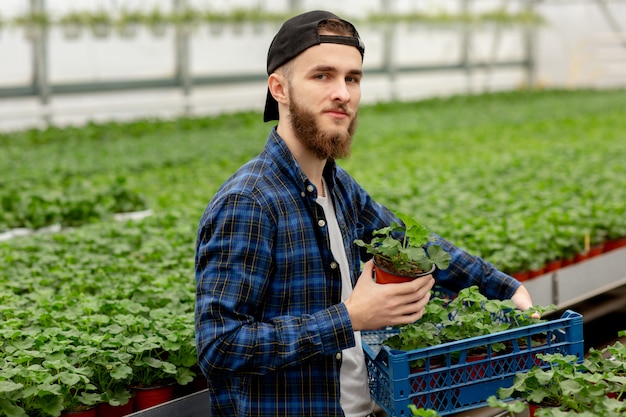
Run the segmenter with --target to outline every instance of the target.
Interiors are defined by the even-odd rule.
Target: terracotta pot
[[[129,399],[129,401],[125,404],[117,406],[113,406],[108,403],[101,403],[97,406],[96,413],[97,417],[121,417],[130,414],[134,411],[134,396]]]
[[[545,268],[545,273],[552,272],[559,269],[562,265],[562,260],[560,259],[556,259],[558,260],[553,260],[546,263]]]
[[[59,416],[61,417],[96,417],[96,407],[94,407],[87,410],[80,411],[64,412]]]
[[[447,386],[447,372],[433,372],[431,371],[443,367],[444,359],[442,358],[431,358],[431,361],[428,373],[414,378],[411,383],[416,392],[425,393],[415,398],[414,405],[421,408],[428,407],[438,407],[446,398],[439,398],[442,394],[436,389]],[[411,367],[411,373],[420,373],[426,371],[426,367]],[[433,392],[428,394],[428,390]]]
[[[529,271],[517,271],[519,272],[512,273],[511,276],[521,282],[526,281],[528,278],[529,280]]]
[[[599,244],[598,244],[591,246],[589,250],[588,257],[591,258],[597,256],[598,256],[604,252],[604,245],[605,244],[601,243]]]
[[[574,263],[578,263],[587,260],[589,257],[589,252],[579,252],[581,253],[577,253],[574,258]]]
[[[529,415],[529,417],[535,417],[536,415],[536,411],[540,409],[558,407],[559,405],[560,404],[555,404],[551,401],[542,404],[528,403]]]
[[[385,269],[376,263],[376,261],[374,258],[374,269],[375,279],[377,283],[381,284],[398,283],[409,282],[417,278],[431,274],[436,269],[434,264],[430,271],[420,273],[408,276],[395,273]]]
[[[468,367],[467,370],[468,377],[468,381],[472,381],[480,379],[484,377],[485,373],[485,364],[476,364],[478,365]],[[487,353],[469,353],[466,357],[466,362],[475,362],[487,359]]]
[[[529,279],[531,279],[539,276],[545,273],[545,267],[540,267],[540,268],[532,270],[529,271]]]
[[[164,403],[174,399],[175,384],[167,384],[169,385],[143,388],[134,388],[135,392],[136,392],[134,404],[134,411],[139,411]]]
[[[622,238],[613,239],[609,241],[605,242],[604,249],[605,253],[606,252],[618,249],[624,247],[626,247],[626,237],[620,237]]]
[[[529,412],[529,417],[535,417],[535,414],[536,410],[540,409],[541,407],[535,404],[531,403],[528,404]]]
[[[561,266],[562,268],[573,264],[574,262],[574,257],[569,257],[571,258],[563,258],[562,261]]]

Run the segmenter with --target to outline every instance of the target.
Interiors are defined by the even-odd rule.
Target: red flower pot
[[[578,263],[587,260],[589,257],[589,252],[579,252],[581,253],[577,253],[574,258],[574,263]]]
[[[127,403],[122,405],[117,406],[113,406],[108,403],[101,403],[97,406],[96,413],[97,417],[121,417],[130,414],[134,411],[134,397],[131,397]]]
[[[529,279],[531,279],[539,276],[545,273],[545,267],[541,267],[539,268],[534,270],[530,270],[529,273]]]
[[[417,278],[431,274],[436,269],[434,264],[430,271],[425,272],[408,276],[399,274],[385,269],[376,263],[376,260],[374,260],[374,270],[375,278],[376,282],[380,284],[399,283],[408,282],[412,281]]]
[[[622,238],[613,239],[609,241],[605,242],[604,249],[605,253],[606,252],[618,249],[624,247],[626,247],[626,237],[620,237]]]
[[[594,245],[589,249],[588,257],[591,258],[597,256],[598,256],[604,252],[604,244],[602,243]]]
[[[556,259],[558,260],[553,260],[548,262],[545,266],[545,273],[552,272],[559,269],[562,265],[562,260],[560,259]]]
[[[136,393],[134,404],[134,411],[139,411],[164,403],[174,399],[174,394],[175,384],[170,384],[168,385],[143,388],[134,388]]]
[[[535,417],[535,414],[536,410],[540,409],[541,407],[535,404],[531,403],[528,404],[529,412],[529,417]]]
[[[521,282],[526,281],[528,278],[529,280],[529,271],[517,271],[519,272],[512,273],[511,276]]]
[[[478,364],[467,367],[467,371],[468,377],[468,381],[472,381],[480,379],[484,377],[486,365],[484,364]],[[469,354],[465,357],[467,362],[476,362],[487,359],[487,353],[476,353],[474,354]]]

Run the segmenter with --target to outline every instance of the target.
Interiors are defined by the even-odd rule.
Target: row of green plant
[[[3,189],[54,191],[65,179],[80,178],[100,188],[125,177],[125,189],[143,196],[154,214],[144,220],[125,223],[106,220],[57,233],[22,237],[0,242],[0,291],[3,311],[10,310],[24,318],[23,335],[15,335],[18,345],[29,335],[42,333],[41,328],[28,327],[39,315],[29,310],[40,305],[51,309],[58,327],[69,332],[77,326],[82,337],[65,336],[56,348],[69,357],[71,349],[87,349],[103,334],[88,322],[110,319],[108,326],[123,326],[125,316],[97,306],[123,304],[130,299],[138,311],[128,314],[147,319],[156,334],[176,333],[189,353],[193,349],[194,247],[198,221],[210,197],[234,170],[263,148],[270,127],[257,112],[173,120],[144,120],[127,123],[107,123],[0,134],[0,175]],[[544,256],[546,240],[556,240],[561,229],[535,229],[525,218],[542,219],[544,213],[563,213],[557,219],[575,231],[570,239],[581,242],[589,231],[580,226],[592,220],[610,229],[603,218],[589,218],[594,212],[579,214],[579,206],[598,208],[612,206],[626,213],[626,142],[623,137],[624,90],[568,91],[517,92],[362,106],[352,158],[340,162],[376,199],[401,212],[410,213],[430,229],[490,260],[505,249],[524,259]],[[18,405],[29,391],[16,387],[16,376],[0,378],[1,404]],[[62,398],[73,378],[48,382]],[[2,364],[20,348],[2,339]],[[493,234],[489,225],[508,218],[508,234]],[[169,312],[181,321],[179,325],[158,317]],[[15,372],[29,373],[27,362]],[[10,318],[2,316],[0,330]],[[86,308],[101,316],[93,318]]]
[[[462,340],[496,333],[516,328],[546,322],[540,317],[546,312],[555,310],[556,306],[544,306],[536,305],[526,311],[516,309],[514,303],[510,300],[487,299],[479,290],[477,285],[462,289],[452,300],[445,294],[435,294],[425,307],[423,317],[415,323],[399,326],[397,333],[382,342],[393,349],[409,351],[439,345],[444,343]],[[492,343],[491,348],[493,353],[500,352],[507,348],[504,343]],[[471,354],[479,352],[468,352]]]
[[[569,258],[584,250],[587,240],[591,245],[626,235],[624,192],[626,168],[622,162],[626,154],[621,127],[624,116],[623,106],[612,98],[623,100],[626,96],[622,89],[601,103],[591,96],[588,103],[577,101],[570,107],[560,107],[558,95],[538,94],[543,98],[536,102],[529,96],[519,101],[501,96],[495,100],[442,100],[419,108],[408,105],[403,108],[382,104],[375,107],[376,116],[361,117],[361,129],[377,133],[359,136],[356,147],[366,148],[345,164],[356,173],[357,179],[381,201],[401,212],[417,214],[418,220],[434,231],[490,261],[507,272],[534,269],[556,258]],[[458,119],[440,117],[449,110],[457,115]],[[358,166],[367,166],[367,172],[361,172]],[[386,112],[394,108],[393,117]]]
[[[18,187],[12,184],[0,184],[0,232],[5,232],[12,229],[25,228],[34,230],[55,225],[63,227],[75,227],[87,223],[100,221],[106,218],[111,218],[114,214],[140,211],[147,209],[146,201],[139,193],[128,188],[123,177],[118,177],[113,183],[99,189],[91,183],[85,182],[72,182],[68,184],[54,184],[57,186],[29,187],[22,184]]]
[[[512,386],[499,389],[498,396],[489,397],[490,406],[507,409],[513,417],[515,412],[520,412],[529,407],[533,407],[535,417],[555,417],[570,416],[591,417],[600,416],[613,417],[624,416],[626,412],[626,346],[618,341],[602,349],[590,349],[589,354],[582,364],[578,364],[575,357],[558,354],[539,356],[543,360],[550,363],[550,368],[545,370],[535,367],[528,371],[517,375]],[[503,401],[514,397],[525,401]],[[620,331],[619,336],[626,336],[626,331]]]
[[[127,403],[134,388],[167,383],[189,384],[197,374],[193,316],[193,282],[187,274],[192,267],[189,253],[188,230],[176,234],[175,218],[163,218],[135,224],[104,223],[88,225],[70,232],[14,240],[12,252],[1,251],[0,302],[0,414],[13,417],[34,416],[59,416],[61,412],[105,402],[115,405]]]
[[[497,395],[490,396],[487,400],[489,407],[503,410],[513,417],[530,410],[530,417],[618,417],[626,415],[626,346],[619,340],[601,349],[591,348],[586,358],[580,364],[575,355],[551,354],[538,354],[537,357],[549,365],[547,369],[536,366],[524,372],[517,374],[512,385],[499,389]],[[419,408],[409,405],[413,417],[441,417],[436,410]],[[620,331],[617,337],[626,337],[626,331]]]
[[[363,108],[352,158],[341,162],[377,199],[400,212],[410,213],[430,229],[490,261],[507,272],[533,269],[555,258],[573,256],[584,249],[587,240],[591,245],[626,235],[625,210],[626,168],[622,162],[626,157],[622,131],[624,90],[604,91],[506,93],[473,97],[458,97],[414,103],[380,104]],[[110,172],[125,176],[129,190],[138,190],[147,197],[150,208],[189,210],[196,218],[221,182],[240,165],[262,148],[269,126],[262,123],[257,113],[247,113],[216,118],[189,118],[172,121],[139,121],[126,124],[115,123],[91,124],[83,128],[53,128],[43,131],[35,129],[0,136],[0,176],[25,193],[51,178],[89,178],[98,183],[112,181]]]
[[[99,9],[94,11],[73,11],[58,15],[46,11],[40,12],[29,12],[4,21],[0,19],[0,27],[4,23],[19,27],[47,27],[52,26],[94,28],[101,26],[117,27],[123,35],[130,26],[145,25],[156,33],[161,33],[165,26],[176,25],[192,27],[207,23],[213,25],[252,23],[263,23],[280,24],[293,14],[267,11],[261,8],[236,8],[226,11],[220,11],[205,9],[188,8],[167,12],[157,7],[149,10],[122,8],[118,10]],[[452,12],[444,12],[374,13],[365,18],[354,18],[359,24],[396,23],[403,22],[429,24],[433,25],[467,23],[476,24],[494,23],[505,24],[538,24],[543,20],[535,13],[528,11],[509,11],[505,8],[497,8],[489,11],[460,13]]]

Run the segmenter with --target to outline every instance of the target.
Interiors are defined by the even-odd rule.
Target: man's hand
[[[534,306],[533,305],[532,299],[527,289],[522,285],[521,285],[514,294],[511,298],[511,300],[519,310],[524,311]],[[540,313],[536,312],[531,316],[536,319],[540,318]]]
[[[375,330],[389,326],[413,323],[422,317],[424,309],[430,298],[430,291],[435,281],[431,274],[406,283],[388,284],[376,284],[372,277],[374,262],[370,261],[365,264],[364,269],[355,286],[351,295],[345,302],[354,330]]]

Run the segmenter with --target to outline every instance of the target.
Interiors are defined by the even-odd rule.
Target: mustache
[[[324,112],[328,112],[337,111],[342,112],[349,116],[353,116],[353,112],[350,110],[346,104],[338,104],[327,108],[322,111]]]

